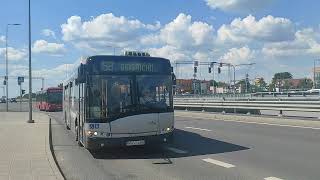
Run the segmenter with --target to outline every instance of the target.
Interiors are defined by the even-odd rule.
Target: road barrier
[[[245,99],[232,99],[234,100],[222,98],[218,99],[210,98],[174,98],[174,105],[175,109],[183,109],[188,110],[188,109],[205,111],[226,112],[256,114],[260,114],[260,110],[270,110],[279,111],[280,117],[284,111],[312,112],[320,112],[320,102],[318,97],[316,98],[307,100],[305,99],[298,99],[294,98],[290,99],[255,99],[251,98]]]

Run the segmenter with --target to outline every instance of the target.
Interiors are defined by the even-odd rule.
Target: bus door
[[[85,87],[84,83],[83,83],[79,85],[79,102],[80,100],[79,105],[80,118],[79,121],[79,139],[83,144],[84,140],[83,138],[84,136],[84,132],[85,116]]]

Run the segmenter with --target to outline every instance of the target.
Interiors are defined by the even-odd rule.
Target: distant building
[[[200,94],[209,94],[210,92],[210,81],[193,79],[177,79],[176,82],[176,93],[179,94],[189,93]]]
[[[319,89],[320,87],[320,67],[316,67],[312,70],[314,74],[314,79],[315,83],[313,84],[315,85],[314,89]]]
[[[193,88],[192,86],[193,84],[192,82],[194,81],[191,79],[177,79],[176,82],[176,90],[178,94],[187,93],[191,93]]]

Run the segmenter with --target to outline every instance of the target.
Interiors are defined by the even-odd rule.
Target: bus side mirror
[[[176,77],[174,73],[172,73],[172,79],[173,85],[176,85]]]
[[[84,83],[85,82],[86,74],[85,75],[86,70],[86,66],[87,65],[81,64],[78,70],[78,78],[76,79],[76,83],[79,84],[80,83]]]

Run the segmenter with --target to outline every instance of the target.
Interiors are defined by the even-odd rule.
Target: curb
[[[51,122],[51,118],[49,118],[49,130],[48,143],[46,143],[46,151],[49,163],[50,163],[52,169],[57,180],[66,180],[66,179],[61,169],[61,168],[58,163],[55,155],[52,143],[52,131]],[[48,148],[50,151],[51,152],[48,152]],[[49,145],[49,148],[48,147]]]

